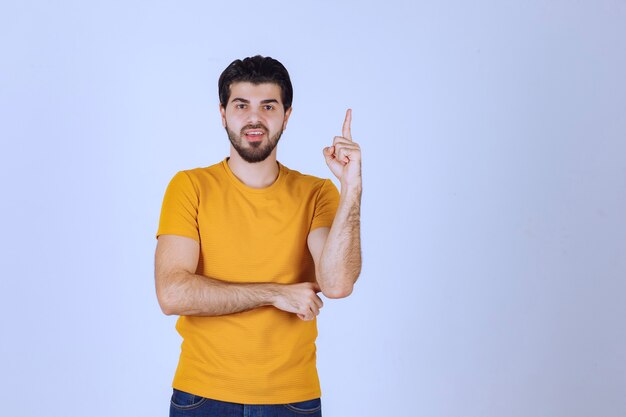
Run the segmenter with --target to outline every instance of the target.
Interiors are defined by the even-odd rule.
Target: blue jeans
[[[310,417],[321,417],[321,402],[320,398],[295,403],[285,404],[259,405],[250,405],[226,402],[210,399],[195,395],[175,389],[173,389],[173,393],[170,404],[170,417],[297,417],[307,416]]]

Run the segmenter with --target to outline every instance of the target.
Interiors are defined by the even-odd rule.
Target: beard
[[[227,134],[232,145],[240,156],[247,162],[251,163],[255,163],[263,161],[270,155],[277,145],[283,131],[280,131],[270,138],[268,129],[262,124],[244,126],[238,135],[226,126]],[[245,141],[243,132],[249,129],[262,129],[268,138],[268,141],[252,142]],[[244,142],[248,143],[245,146]]]

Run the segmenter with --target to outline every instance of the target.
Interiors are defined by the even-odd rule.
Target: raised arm
[[[348,108],[341,135],[334,138],[333,145],[323,150],[327,165],[340,181],[341,187],[339,205],[332,226],[328,228],[318,228],[310,232],[308,239],[308,246],[315,263],[317,280],[324,295],[330,298],[341,298],[350,295],[361,270],[360,217],[360,208],[362,188],[361,171],[361,151],[359,145],[351,139],[351,122],[352,112]]]
[[[199,243],[193,239],[175,235],[161,235],[158,239],[155,257],[155,280],[157,297],[162,311],[167,315],[208,316],[216,316],[236,313],[270,305],[285,311],[297,314],[302,320],[312,320],[318,313],[323,304],[316,293],[320,289],[314,283],[302,283],[287,285],[272,283],[232,283],[195,274],[199,257]]]

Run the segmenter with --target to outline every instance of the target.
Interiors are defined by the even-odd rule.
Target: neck
[[[242,159],[235,149],[231,145],[230,156],[227,162],[234,175],[243,183],[252,188],[265,188],[273,184],[277,179],[279,172],[276,156],[276,149],[263,161],[255,163],[250,163]]]

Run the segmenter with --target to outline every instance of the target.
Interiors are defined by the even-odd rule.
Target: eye
[[[246,107],[246,105],[242,103],[239,103],[235,105],[235,108],[238,109],[245,109]]]
[[[273,110],[274,108],[274,106],[269,104],[267,104],[263,106],[264,110]]]

